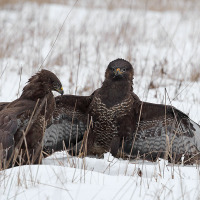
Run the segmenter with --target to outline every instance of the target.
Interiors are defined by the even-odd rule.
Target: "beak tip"
[[[61,97],[64,93],[63,89],[60,94],[61,94]]]

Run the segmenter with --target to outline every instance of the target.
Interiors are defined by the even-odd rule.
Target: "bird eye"
[[[120,71],[125,72],[126,72],[126,68],[124,68]]]
[[[113,73],[115,70],[113,67],[112,69]]]

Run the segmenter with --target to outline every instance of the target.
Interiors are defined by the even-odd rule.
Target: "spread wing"
[[[193,157],[198,155],[200,150],[200,126],[194,122],[185,114],[172,106],[168,106],[143,102],[141,105],[141,113],[138,117],[138,121],[136,129],[132,137],[126,139],[124,146],[124,151],[129,154],[133,146],[132,155],[137,155],[138,153],[141,155],[145,155],[145,157],[154,160],[159,156],[160,157],[173,159],[175,162],[180,161],[181,156],[184,154],[186,159]]]
[[[87,126],[87,110],[92,99],[93,94],[90,96],[83,96],[67,95],[59,96],[55,98],[56,102],[56,109],[55,109],[52,121],[47,126],[43,140],[43,148],[45,152],[51,153],[53,149],[53,151],[58,151],[63,150],[64,144],[67,149],[71,144],[75,145],[78,141],[82,140],[85,131]],[[0,105],[0,111],[7,107],[10,102],[2,102]],[[5,136],[8,134],[3,131]],[[11,139],[14,136],[10,136]]]
[[[82,140],[85,131],[87,126],[87,116],[88,108],[92,99],[92,95],[90,96],[82,96],[66,95],[62,95],[64,96],[59,96],[55,98],[56,102],[56,109],[55,109],[52,122],[48,126],[45,132],[45,135],[43,141],[43,147],[44,151],[50,153],[53,151],[58,151],[63,150],[64,146],[67,148],[70,147],[71,144],[75,145],[78,141]]]

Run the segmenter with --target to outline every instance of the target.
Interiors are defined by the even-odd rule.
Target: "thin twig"
[[[76,0],[74,4],[68,13],[63,22],[59,30],[58,34],[57,34],[55,39],[51,47],[51,48],[42,62],[38,70],[40,70],[42,67],[44,63],[47,59],[53,50],[56,43],[58,39],[63,28],[65,23],[72,11],[79,0]]]

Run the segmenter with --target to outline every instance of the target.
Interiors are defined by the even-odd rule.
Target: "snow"
[[[121,2],[117,8],[110,8],[107,2],[99,1],[95,4],[83,6],[83,1],[73,7],[73,1],[69,1],[69,5],[57,4],[46,4],[26,3],[16,4],[0,8],[0,101],[11,101],[19,97],[23,88],[29,77],[35,73],[41,66],[56,73],[62,82],[66,94],[90,95],[96,89],[101,86],[106,68],[109,62],[119,57],[127,59],[133,64],[135,72],[134,85],[134,91],[142,100],[157,103],[164,103],[171,104],[189,115],[192,119],[200,124],[200,69],[199,65],[200,43],[200,31],[199,9],[192,7],[184,10],[168,9],[161,11],[149,10],[142,6],[131,7],[126,3]],[[43,165],[22,166],[0,171],[0,199],[17,199],[21,200],[30,199],[137,199],[200,199],[199,179],[199,166],[191,166],[173,165],[164,160],[153,163],[140,160],[127,160],[117,159],[106,153],[103,159],[70,157],[66,152],[58,152],[47,158],[43,159]],[[149,89],[150,83],[155,87]],[[52,52],[49,51],[54,43]]]
[[[113,158],[109,153],[105,154],[104,159],[88,158],[80,159],[82,158],[71,157],[67,154],[63,152],[61,153],[57,153],[52,156],[43,160],[44,165],[24,166],[17,167],[3,171],[1,174],[0,194],[2,194],[1,199],[75,199],[158,199],[197,199],[199,196],[199,168],[194,166],[176,166],[168,164],[165,160],[161,160],[156,163],[152,163],[145,161],[126,161]]]

